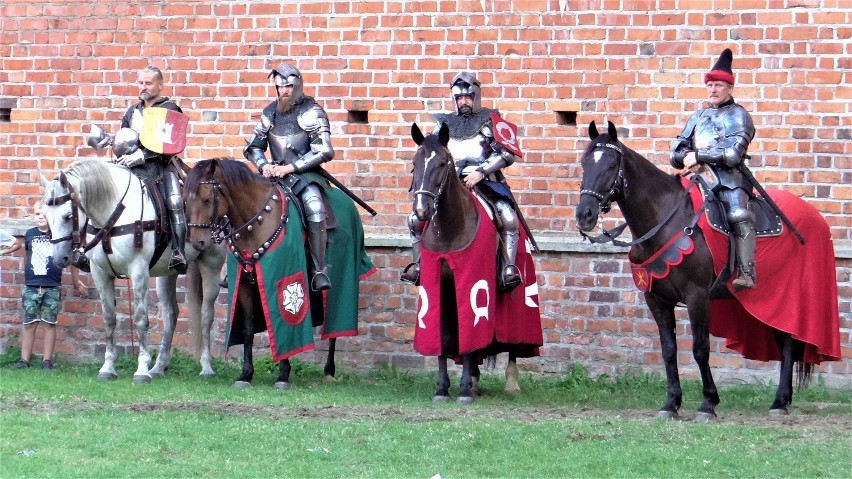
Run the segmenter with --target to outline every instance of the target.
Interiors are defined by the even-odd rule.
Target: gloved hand
[[[143,164],[145,160],[143,152],[141,150],[137,150],[132,153],[118,157],[115,161],[115,163],[125,166],[129,168]]]

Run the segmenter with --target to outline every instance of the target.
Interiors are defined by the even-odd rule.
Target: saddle
[[[111,237],[133,234],[133,249],[141,249],[143,245],[143,236],[146,231],[156,231],[155,240],[156,244],[155,251],[149,263],[149,268],[156,264],[166,249],[170,247],[171,233],[169,216],[166,211],[163,195],[161,190],[155,182],[146,178],[140,178],[143,184],[143,188],[149,192],[154,206],[156,220],[137,220],[132,223],[118,226],[113,226],[123,210],[123,204],[119,204],[110,219],[102,228],[97,228],[88,223],[86,225],[86,233],[100,237],[101,246],[106,254],[112,254]],[[104,228],[108,232],[102,232]]]
[[[755,220],[754,224],[756,237],[768,237],[781,235],[783,231],[783,224],[779,216],[769,205],[763,196],[755,196],[749,200],[749,210],[753,213]],[[710,228],[731,238],[733,234],[731,230],[723,204],[716,196],[703,177],[698,175],[698,183],[704,202],[705,215]],[[724,269],[719,273],[710,289],[710,299],[727,299],[732,297],[725,285],[735,269],[736,252],[736,242],[729,239],[728,256]]]
[[[749,210],[754,214],[756,235],[760,237],[781,235],[783,231],[783,224],[780,218],[762,196],[755,196],[749,200]],[[699,184],[705,205],[706,218],[710,226],[715,230],[726,235],[730,236],[731,232],[724,206],[707,185],[703,178],[699,176]]]

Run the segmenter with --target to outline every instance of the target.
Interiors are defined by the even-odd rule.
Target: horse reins
[[[260,209],[247,223],[232,231],[227,231],[230,220],[226,215],[222,215],[222,220],[218,221],[219,194],[224,195],[221,185],[214,177],[207,180],[199,181],[199,184],[211,185],[213,189],[213,209],[210,219],[205,223],[187,223],[187,227],[211,229],[211,239],[218,244],[226,240],[231,251],[246,271],[252,271],[252,264],[265,254],[283,230],[286,223],[287,216],[286,207],[282,205],[281,219],[277,228],[267,240],[248,258],[244,258],[239,252],[235,242],[240,239],[242,235],[253,230],[255,223],[262,223],[264,214],[272,211],[271,202],[280,200],[281,196],[276,193],[279,189],[272,187],[266,199]]]
[[[656,234],[674,215],[678,211],[683,200],[697,183],[697,177],[693,177],[689,182],[689,186],[681,191],[673,203],[672,207],[660,222],[639,238],[629,242],[620,241],[615,239],[619,237],[627,226],[626,222],[609,230],[603,229],[603,234],[596,236],[590,236],[580,230],[581,235],[592,243],[606,243],[610,242],[617,246],[630,247],[648,240]],[[626,193],[626,182],[624,178],[623,151],[620,146],[609,143],[598,143],[594,148],[609,148],[619,152],[619,163],[618,172],[609,191],[606,195],[602,195],[592,190],[584,189],[580,191],[581,196],[585,194],[598,198],[600,210],[605,213],[611,209],[611,201],[618,201],[616,195]],[[703,202],[684,231],[688,236],[691,232],[705,207]]]
[[[70,239],[71,241],[73,250],[80,250],[83,254],[89,251],[101,241],[111,230],[125,209],[126,207],[123,203],[129,190],[130,184],[129,180],[125,191],[115,209],[103,226],[85,246],[81,249],[82,243],[81,234],[88,230],[89,218],[87,213],[87,220],[82,230],[79,226],[79,210],[85,211],[79,203],[77,196],[70,184],[66,181],[67,194],[56,197],[52,197],[44,202],[49,206],[58,206],[70,201],[72,213],[72,230],[70,234],[62,237],[49,240],[53,244],[57,244]]]
[[[227,217],[223,215],[222,221],[218,220],[219,198],[219,194],[224,194],[218,181],[213,178],[199,181],[199,185],[209,185],[212,187],[213,199],[213,208],[210,219],[205,223],[195,223],[187,222],[187,227],[194,228],[209,229],[211,238],[216,244],[220,244],[225,239],[226,235],[225,230],[227,229],[229,221]]]

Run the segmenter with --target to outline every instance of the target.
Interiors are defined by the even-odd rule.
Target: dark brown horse
[[[484,289],[472,289],[461,294],[457,290],[465,288],[460,279],[465,276],[465,271],[453,270],[445,259],[440,259],[438,287],[430,290],[424,286],[427,267],[424,262],[428,251],[440,254],[462,252],[472,244],[481,223],[491,225],[491,221],[472,194],[465,187],[456,173],[454,161],[448,149],[449,131],[447,125],[442,125],[438,133],[424,137],[418,125],[412,124],[412,138],[419,147],[413,159],[413,180],[414,190],[413,211],[419,219],[429,221],[420,238],[423,255],[421,262],[421,282],[417,329],[415,335],[415,348],[423,354],[438,355],[439,372],[434,401],[443,401],[449,398],[450,382],[447,369],[447,359],[461,357],[462,373],[458,402],[468,404],[473,402],[477,393],[477,382],[480,375],[479,363],[482,358],[501,352],[509,352],[506,374],[506,392],[518,393],[516,357],[537,356],[541,332],[534,267],[525,270],[522,286],[512,293],[495,293],[483,294]],[[484,348],[466,351],[460,336],[465,327],[460,312],[469,300],[472,305],[497,304],[492,317],[477,314],[474,324],[481,320],[497,325],[491,337],[479,339],[487,341]],[[524,338],[538,335],[538,339],[520,340],[516,343],[502,342],[500,326],[512,321],[501,307],[519,299],[522,305],[525,299],[530,310],[533,325],[525,331],[533,333]],[[433,336],[431,353],[418,348],[419,339],[427,334],[423,317],[437,298],[440,309],[439,325],[432,329],[440,329],[439,345],[437,334]],[[493,276],[477,282],[481,286],[487,282],[493,286],[496,281],[496,242],[491,242],[480,257],[468,265],[454,264],[459,268],[485,268],[490,265],[494,272]],[[426,291],[438,292],[431,296]]]
[[[329,340],[328,355],[324,370],[326,380],[333,380],[335,372],[334,356],[337,337],[357,334],[358,281],[375,270],[364,252],[361,222],[353,203],[338,190],[329,190],[325,195],[334,197],[335,227],[328,237],[336,246],[327,256],[332,284],[330,291],[312,291],[305,279],[309,274],[300,213],[292,196],[266,178],[251,171],[245,163],[226,158],[199,161],[188,173],[184,195],[189,228],[189,241],[197,250],[204,250],[217,242],[226,241],[229,253],[228,265],[230,312],[229,345],[242,343],[244,360],[241,374],[234,384],[239,387],[249,386],[254,374],[252,351],[254,333],[268,331],[274,361],[279,361],[279,375],[274,386],[280,389],[289,388],[290,356],[313,348],[313,326],[323,326],[322,338]]]
[[[700,216],[677,175],[666,174],[646,159],[620,142],[614,125],[610,121],[608,131],[600,136],[593,121],[589,126],[590,144],[581,157],[583,175],[579,203],[576,210],[576,221],[581,232],[590,234],[602,212],[608,211],[611,202],[616,202],[634,238],[629,254],[630,263],[641,265],[670,244],[672,239],[684,234],[687,242],[691,238],[693,249],[683,247],[683,253],[669,263],[668,275],[654,280],[644,297],[658,327],[667,379],[667,397],[658,415],[665,417],[676,417],[681,406],[682,394],[678,373],[675,328],[675,308],[680,302],[686,305],[693,338],[693,356],[698,366],[703,386],[703,400],[695,420],[705,421],[716,417],[715,406],[719,404],[719,396],[709,367],[709,334],[725,320],[712,313],[715,322],[711,324],[711,288],[717,275],[708,245],[708,233],[695,226]],[[758,323],[764,337],[751,339],[770,343],[781,363],[778,388],[770,410],[771,414],[786,414],[793,395],[792,375],[795,363],[799,364],[799,386],[806,384],[811,371],[811,364],[803,362],[805,350],[814,347],[787,332],[762,324],[770,322],[761,317]],[[808,242],[830,244],[830,233],[825,222],[812,207],[806,205],[806,216],[810,216],[813,232]],[[759,291],[745,293],[753,296],[766,296],[776,279],[769,277],[760,277]],[[837,314],[835,295],[833,314],[830,305],[821,319],[828,329],[836,326]],[[832,255],[823,273],[834,279]],[[824,360],[833,360],[832,347],[827,347],[828,352],[815,356]],[[722,300],[738,309],[742,299],[737,292],[737,299]],[[806,317],[788,318],[793,323],[807,321]],[[805,291],[805,295],[822,297],[821,293]],[[787,331],[801,329],[796,324]],[[829,293],[823,303],[832,301]],[[804,203],[796,197],[795,202]],[[800,249],[797,254],[806,254]]]

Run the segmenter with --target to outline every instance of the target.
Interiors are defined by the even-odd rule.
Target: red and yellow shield
[[[172,155],[182,152],[186,146],[186,136],[189,118],[180,112],[160,107],[152,107],[144,109],[142,129],[140,133],[140,141],[144,147],[151,151],[163,154]]]

